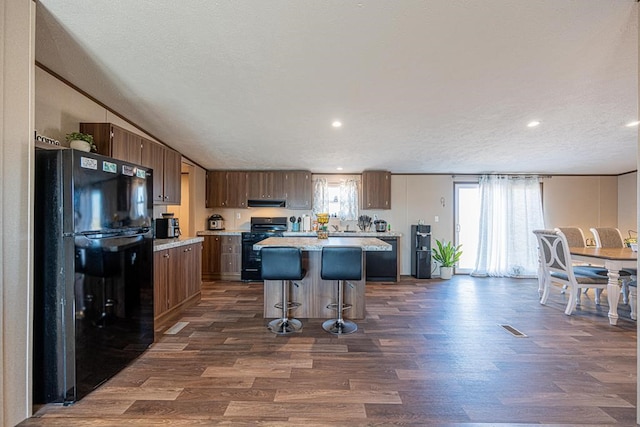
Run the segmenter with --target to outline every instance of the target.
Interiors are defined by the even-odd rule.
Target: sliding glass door
[[[466,183],[460,182],[454,183],[455,197],[455,228],[454,245],[462,245],[461,249],[463,253],[455,270],[455,274],[470,274],[475,267],[479,235],[480,203],[480,197],[479,184],[470,182]]]

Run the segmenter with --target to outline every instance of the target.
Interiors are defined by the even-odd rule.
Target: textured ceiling
[[[395,1],[303,0],[152,1],[110,0],[38,0],[36,60],[207,169],[305,169],[332,174],[341,165],[345,173],[384,168],[395,173],[459,173],[514,172],[561,174],[615,174],[636,170],[637,130],[623,125],[637,119],[638,77],[638,3],[632,0],[399,0]],[[337,118],[345,124],[336,130],[330,123]],[[540,120],[540,127],[527,128],[530,120]]]

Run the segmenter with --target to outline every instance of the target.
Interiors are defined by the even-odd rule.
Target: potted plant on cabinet
[[[461,245],[455,246],[450,242],[446,242],[444,240],[436,240],[436,246],[433,250],[433,259],[440,264],[440,275],[441,279],[450,279],[452,275],[454,265],[458,262],[462,254]]]
[[[77,132],[73,132],[66,135],[66,139],[69,143],[69,147],[72,148],[87,152],[97,152],[97,149],[94,143],[93,135]]]

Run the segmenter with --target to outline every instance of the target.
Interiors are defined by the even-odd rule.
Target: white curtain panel
[[[340,186],[340,207],[339,216],[342,221],[349,220],[356,220],[359,214],[358,183],[356,179],[349,179],[347,180],[342,180]]]
[[[479,241],[476,265],[472,275],[477,276],[510,277],[536,277],[538,266],[537,242],[532,230],[544,228],[540,182],[539,177],[519,177],[496,175],[482,176],[480,180],[481,207]]]
[[[314,214],[321,213],[326,213],[329,211],[328,188],[328,182],[326,178],[315,178],[313,181],[313,206],[312,211]]]

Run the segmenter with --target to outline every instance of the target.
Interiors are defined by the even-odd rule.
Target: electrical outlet
[[[434,222],[437,222],[435,223],[439,222],[439,216],[436,215],[434,218]]]
[[[236,219],[241,219],[241,213],[236,213]]]

